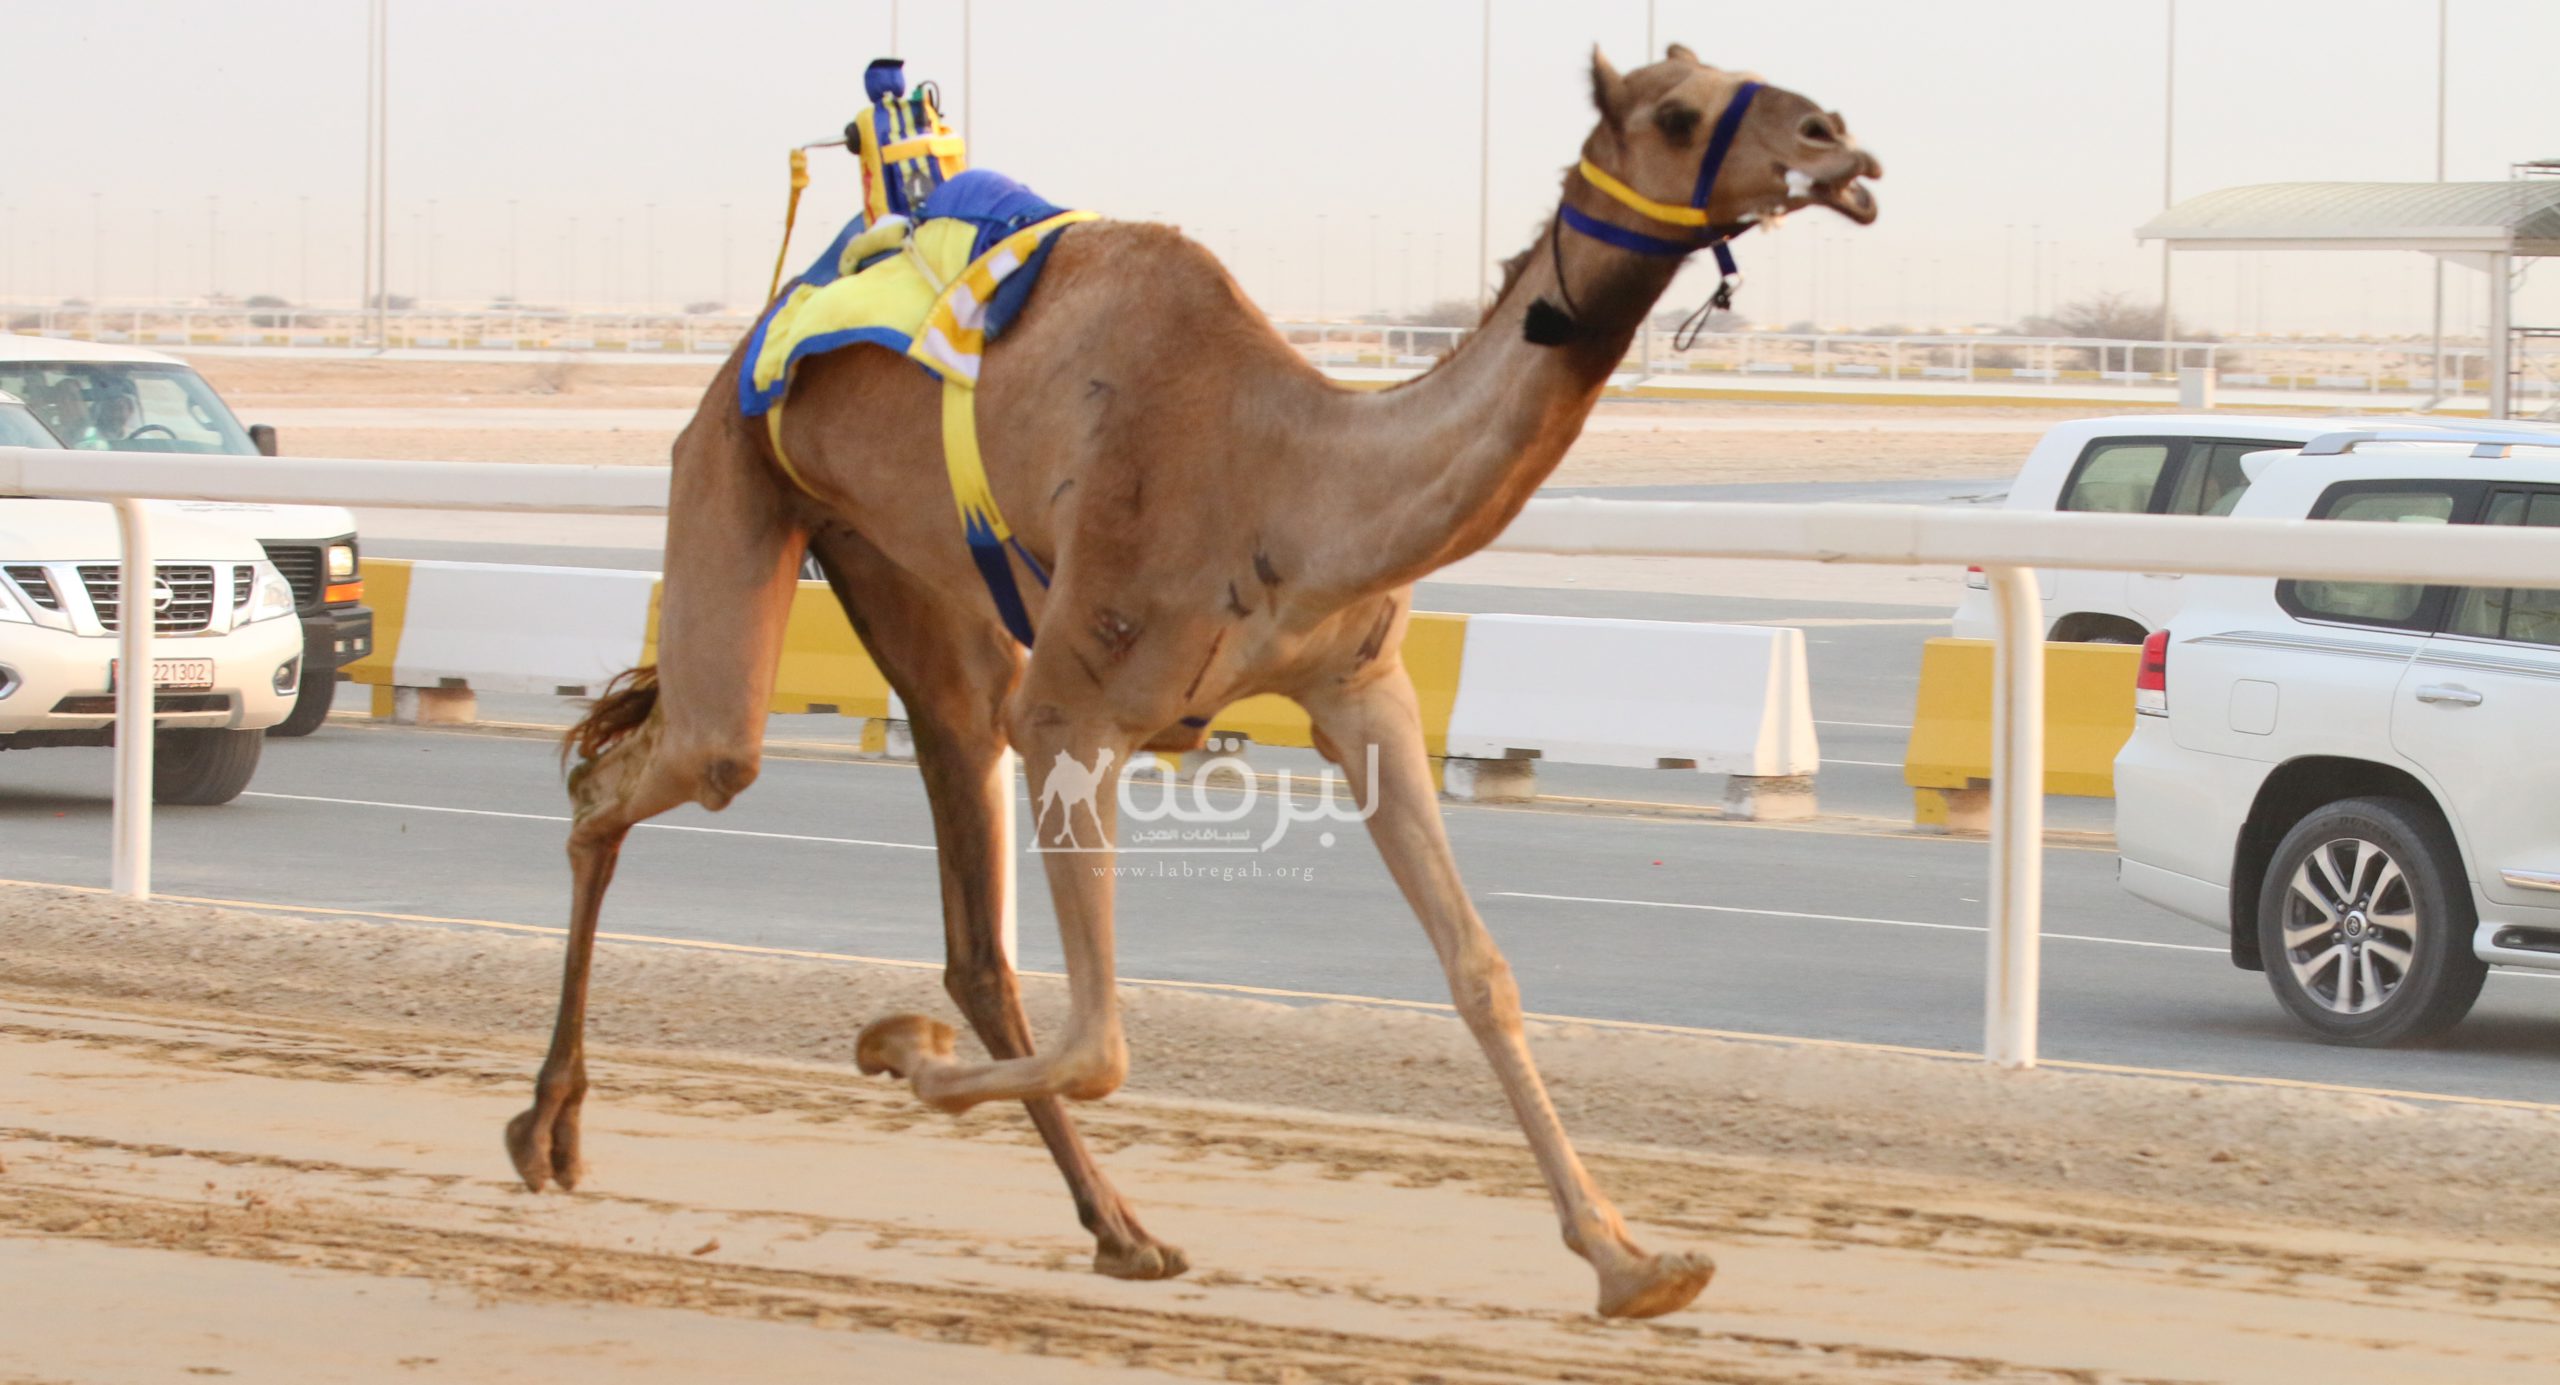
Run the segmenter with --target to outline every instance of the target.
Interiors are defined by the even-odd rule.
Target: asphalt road
[[[1449,807],[1446,816],[1473,898],[1513,959],[1533,1011],[1774,1035],[1969,1050],[1981,1040],[1987,847],[1850,820],[1806,827],[1758,826],[1583,806]],[[565,915],[564,800],[550,743],[481,733],[336,725],[305,741],[273,742],[251,795],[225,808],[164,810],[158,819],[158,886],[164,894],[450,919],[557,925]],[[2280,1013],[2259,977],[2233,970],[2213,936],[2120,894],[2105,849],[2064,845],[2049,851],[2043,1035],[2048,1058],[2560,1102],[2560,988],[2538,977],[2493,976],[2473,1019],[2438,1049],[2368,1053],[2312,1043]],[[606,925],[619,932],[916,960],[939,958],[939,909],[921,784],[910,766],[783,756],[729,813],[678,812],[639,832],[624,857]],[[1447,998],[1429,950],[1358,827],[1303,823],[1258,856],[1125,854],[1119,951],[1125,976],[1421,1001]],[[0,757],[0,869],[14,879],[97,886],[107,879],[109,755],[102,751],[53,751]],[[1055,970],[1059,957],[1044,887],[1032,884],[1022,899],[1024,965]],[[1266,802],[1249,821],[1259,835],[1274,821]],[[848,1038],[868,1016],[845,1016]]]

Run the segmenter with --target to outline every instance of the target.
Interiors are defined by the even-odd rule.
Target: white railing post
[[[1009,747],[1000,754],[996,770],[1000,791],[994,828],[997,848],[998,938],[1000,951],[1008,968],[1018,968],[1018,861],[1021,850],[1017,837],[1016,797],[1022,785],[1019,754]]]
[[[115,893],[136,899],[150,898],[155,715],[152,652],[157,612],[154,597],[156,582],[145,501],[127,498],[115,500],[122,545],[118,595],[119,650],[115,699],[115,772],[111,885]]]
[[[1985,1057],[1996,1066],[2015,1069],[2033,1068],[2037,1060],[2044,797],[2044,654],[2042,607],[2033,568],[1994,565],[1985,568],[1996,610],[1989,913]]]

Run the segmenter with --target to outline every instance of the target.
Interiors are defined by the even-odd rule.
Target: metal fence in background
[[[2336,396],[2471,394],[2486,389],[2487,354],[2481,345],[2447,344],[2440,382],[2433,347],[2424,339],[2370,341],[2251,339],[2185,341],[2164,350],[2157,340],[1930,334],[1733,332],[1702,334],[1685,353],[1672,350],[1672,331],[1656,326],[1631,346],[1626,367],[1646,377],[1814,380],[1929,385],[1952,382],[2103,390],[2174,384],[2178,366],[2213,369],[2224,387]],[[0,304],[0,322],[16,333],[179,350],[201,348],[558,352],[669,358],[727,354],[753,325],[747,314],[576,310],[530,307],[404,308],[376,317],[354,309],[185,304],[99,305]],[[1456,347],[1467,328],[1419,324],[1277,320],[1272,325],[1319,366],[1407,373],[1427,368]],[[2526,339],[2518,402],[2560,400],[2560,340]]]

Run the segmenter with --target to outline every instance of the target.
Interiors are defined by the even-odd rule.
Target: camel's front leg
[[[1053,1097],[1093,1101],[1116,1091],[1127,1073],[1127,1051],[1116,1000],[1113,919],[1117,772],[1137,739],[1100,723],[1070,721],[1053,711],[1034,711],[1019,741],[1033,787],[1059,786],[1068,811],[1037,832],[1059,926],[1070,991],[1070,1016],[1059,1042],[1035,1054],[979,1063],[956,1058],[951,1028],[918,1014],[887,1017],[868,1026],[857,1041],[857,1062],[866,1072],[890,1072],[910,1080],[918,1096],[941,1111],[957,1113],[988,1100]]]
[[[1540,1164],[1559,1215],[1566,1244],[1595,1266],[1600,1282],[1598,1310],[1604,1316],[1649,1318],[1689,1304],[1713,1276],[1713,1261],[1701,1254],[1645,1252],[1630,1238],[1618,1214],[1574,1153],[1533,1062],[1522,1028],[1519,994],[1513,975],[1465,894],[1444,833],[1410,681],[1398,667],[1358,687],[1333,689],[1306,702],[1327,753],[1345,768],[1364,807],[1375,807],[1368,827],[1382,857],[1423,924],[1443,964],[1457,1008],[1489,1057]],[[1375,750],[1375,782],[1369,774],[1370,751]]]

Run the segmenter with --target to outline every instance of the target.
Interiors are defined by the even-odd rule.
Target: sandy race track
[[[576,1196],[529,1196],[511,1181],[497,1132],[522,1101],[548,1011],[557,939],[353,918],[286,918],[0,887],[0,1381],[763,1380],[1721,1381],[2547,1380],[2560,1347],[2560,1203],[2541,1178],[2560,1119],[2543,1112],[2055,1072],[2011,1075],[1908,1056],[1544,1025],[1533,1036],[1597,1171],[1650,1244],[1711,1249],[1722,1273],[1694,1308],[1648,1324],[1602,1323],[1464,1030],[1440,1015],[1133,990],[1131,1090],[1084,1111],[1088,1132],[1148,1223],[1190,1252],[1191,1276],[1150,1286],[1099,1279],[1045,1154],[1012,1108],[947,1120],[845,1063],[860,1020],[897,1006],[946,1013],[931,969],[608,942],[599,969],[590,1184]],[[1032,980],[1035,1024],[1056,1024],[1056,984]]]

